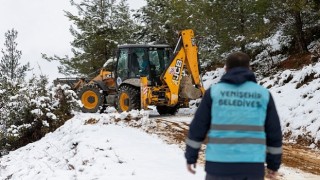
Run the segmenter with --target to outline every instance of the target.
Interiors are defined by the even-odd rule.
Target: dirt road
[[[320,175],[320,152],[317,152],[301,146],[294,144],[285,144],[283,148],[284,149],[283,162],[286,166],[296,168],[313,174]]]
[[[298,145],[292,144],[285,144],[284,147],[283,162],[285,166],[294,168],[299,169],[305,172],[311,173],[316,175],[320,175],[320,153]],[[159,135],[162,138],[167,142],[171,144],[178,144],[183,149],[185,145],[184,142],[188,132],[188,128],[189,124],[186,122],[178,122],[170,120],[172,118],[154,118],[157,124],[157,127],[147,131],[150,133]],[[200,162],[204,163],[204,152],[203,154],[204,147],[202,147],[202,151],[200,157],[201,157]]]

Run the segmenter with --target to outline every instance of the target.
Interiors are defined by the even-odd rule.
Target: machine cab
[[[156,85],[161,83],[160,78],[162,74],[170,64],[172,53],[172,51],[169,45],[119,45],[117,64],[116,65],[116,77],[117,87],[125,81],[131,81],[130,85],[131,83],[139,85],[140,77],[144,76],[148,78],[148,80],[151,84]]]

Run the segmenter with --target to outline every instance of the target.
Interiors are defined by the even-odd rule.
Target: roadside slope
[[[258,83],[269,89],[275,100],[281,122],[284,137],[287,142],[296,143],[300,145],[312,148],[320,149],[320,111],[319,107],[320,101],[320,62],[308,65],[299,70],[287,70],[279,72],[269,77],[260,79]],[[204,76],[203,81],[206,89],[218,82],[224,73],[224,69],[219,68],[215,71],[207,72]]]
[[[55,132],[48,134],[41,140],[14,151],[0,159],[0,179],[22,179],[26,180],[47,179],[77,179],[75,180],[100,179],[129,180],[147,180],[182,179],[186,180],[190,179],[204,179],[204,172],[202,167],[195,176],[190,174],[186,171],[185,162],[183,155],[183,151],[176,145],[168,145],[155,136],[152,136],[140,130],[129,127],[125,124],[127,115],[121,114],[110,116],[105,114],[101,115],[97,114],[78,114]],[[148,119],[143,118],[138,121],[133,120],[131,126],[142,126],[150,128],[154,126],[153,122],[149,122]],[[129,118],[139,118],[136,113]]]

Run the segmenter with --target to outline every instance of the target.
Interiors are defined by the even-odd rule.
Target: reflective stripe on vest
[[[253,82],[246,82],[240,85],[236,85],[224,83],[219,83],[211,87],[211,96],[213,101],[212,110],[211,128],[208,135],[209,139],[206,151],[206,160],[214,162],[265,162],[266,150],[266,143],[264,127],[266,116],[266,112],[269,99],[269,91]]]

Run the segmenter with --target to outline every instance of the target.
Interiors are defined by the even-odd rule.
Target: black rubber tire
[[[179,106],[177,105],[172,107],[168,106],[157,106],[157,110],[160,115],[174,115],[178,112],[179,108]]]
[[[97,105],[93,108],[89,109],[85,107],[85,105],[81,108],[82,112],[87,113],[92,113],[101,112],[103,109],[104,101],[104,97],[103,93],[101,93],[102,90],[97,86],[99,85],[93,84],[87,84],[89,85],[85,85],[80,89],[78,94],[80,101],[82,101],[82,97],[85,92],[90,91],[94,92],[96,94],[97,98],[94,98],[93,96],[94,101],[98,101]],[[83,101],[82,104],[84,104]]]
[[[119,89],[119,91],[117,99],[117,109],[119,112],[123,112],[123,111],[120,106],[120,97],[122,93],[126,93],[129,97],[129,103],[128,101],[129,109],[126,111],[136,110],[140,110],[141,108],[140,88],[129,85],[122,85]]]

